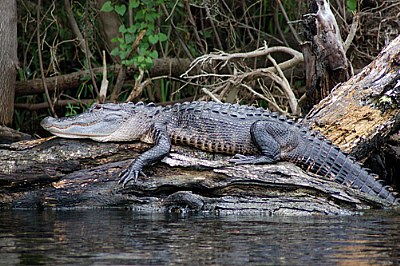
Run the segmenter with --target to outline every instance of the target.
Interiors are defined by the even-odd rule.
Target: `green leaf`
[[[137,8],[140,4],[140,2],[135,0],[131,0],[129,3],[129,8],[133,8],[131,9]]]
[[[139,49],[142,54],[145,54],[147,50],[150,46],[151,45],[147,42],[141,42],[139,45]]]
[[[153,23],[149,23],[147,26],[147,32],[145,33],[149,33],[146,35],[151,35],[153,33],[155,26],[155,24]]]
[[[105,12],[109,12],[113,11],[113,7],[111,1],[106,1],[101,8],[101,11]]]
[[[150,58],[151,58],[155,59],[158,58],[158,54],[157,50],[153,50],[153,51],[149,53]]]
[[[166,34],[160,32],[158,35],[160,43],[161,42],[163,42],[167,40],[168,38]]]
[[[128,60],[122,60],[122,64],[123,64],[129,67],[133,65],[134,65],[135,62],[134,59],[130,59]]]
[[[128,32],[132,34],[132,33],[136,33],[137,31],[137,25],[136,24],[131,26],[127,29]]]
[[[158,14],[150,13],[149,12],[146,16],[146,21],[149,23],[154,23],[154,21],[158,16]]]
[[[110,54],[113,56],[118,56],[120,51],[119,52],[119,48],[117,47],[115,47],[111,52]]]
[[[121,59],[123,59],[127,58],[128,52],[129,51],[120,51],[119,55]]]
[[[145,16],[143,11],[141,10],[139,10],[139,11],[135,13],[135,18],[137,21],[140,20],[144,19]]]
[[[127,30],[124,24],[122,24],[119,28],[119,32],[123,34],[127,32]]]
[[[147,65],[151,65],[153,61],[152,62],[152,58],[148,57],[145,58],[145,62]]]
[[[116,37],[112,39],[112,42],[115,43],[124,43],[125,42],[123,38],[119,37]]]
[[[125,37],[126,44],[131,44],[136,40],[136,36],[133,34],[126,34]]]
[[[121,43],[120,42],[119,47],[121,51],[125,51],[128,50],[129,46],[130,48],[130,44],[123,42],[125,43]]]
[[[148,39],[151,44],[156,44],[159,40],[159,39],[158,35],[152,35],[148,36]]]
[[[357,0],[347,0],[347,6],[350,11],[356,11],[357,9]]]
[[[118,15],[123,16],[124,16],[124,15],[126,11],[126,7],[123,3],[122,5],[116,5],[114,8],[115,11]]]

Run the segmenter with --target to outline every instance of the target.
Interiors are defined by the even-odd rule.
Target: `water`
[[[400,212],[389,212],[381,211],[369,213],[363,216],[307,217],[224,216],[200,215],[186,217],[162,214],[141,214],[126,210],[82,210],[78,211],[0,211],[0,265],[196,265],[334,265],[338,264],[351,265],[398,265],[400,261]]]

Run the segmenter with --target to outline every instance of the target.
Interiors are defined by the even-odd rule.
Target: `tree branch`
[[[38,53],[39,61],[41,76],[41,82],[43,86],[46,96],[48,105],[50,108],[51,112],[54,117],[57,117],[55,110],[50,97],[49,92],[45,79],[45,75],[43,66],[43,62],[41,50],[42,50],[41,45],[40,31],[41,21],[41,15],[40,17],[41,9],[41,0],[38,0],[37,11],[37,35]]]

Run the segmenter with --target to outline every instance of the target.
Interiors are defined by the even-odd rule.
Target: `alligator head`
[[[143,113],[143,104],[136,104],[131,103],[121,104],[110,104],[95,104],[84,113],[71,117],[59,118],[47,117],[41,121],[41,125],[43,128],[55,135],[66,138],[87,138],[102,142],[109,141],[125,141],[137,139],[141,137],[142,132],[147,130],[143,128],[143,115],[135,115],[135,113]]]

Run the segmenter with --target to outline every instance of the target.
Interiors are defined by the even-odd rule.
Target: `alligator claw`
[[[131,181],[136,182],[140,174],[141,174],[146,177],[147,177],[144,172],[140,169],[141,170],[138,170],[132,167],[130,167],[124,170],[119,174],[120,178],[120,179],[118,183],[120,184],[124,187]]]

